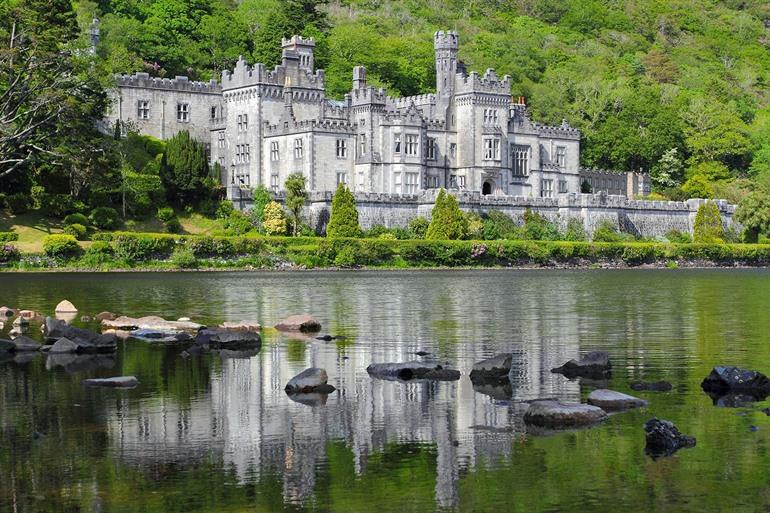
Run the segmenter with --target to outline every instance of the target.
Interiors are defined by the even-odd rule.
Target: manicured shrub
[[[269,235],[285,235],[287,226],[283,209],[279,203],[273,201],[265,205],[263,226],[265,233]]]
[[[437,197],[436,202],[432,210],[432,218],[425,236],[426,240],[452,240],[461,239],[467,231],[467,220],[460,209],[456,198],[448,193],[442,188]]]
[[[410,238],[415,239],[424,239],[428,229],[430,223],[426,218],[419,216],[410,221],[408,226],[408,230]]]
[[[104,230],[112,230],[118,227],[120,220],[118,213],[115,209],[108,207],[98,207],[93,209],[90,215],[91,222],[96,228]]]
[[[0,263],[5,263],[17,261],[20,259],[20,253],[16,247],[16,246],[7,242],[0,242]]]
[[[251,231],[253,231],[254,227],[249,217],[238,211],[232,211],[228,217],[223,222],[227,235],[235,236],[242,235]]]
[[[169,200],[179,205],[191,205],[204,198],[207,192],[207,180],[210,171],[204,144],[193,139],[187,131],[181,131],[168,141],[160,163],[160,176],[167,192]]]
[[[198,268],[198,261],[193,251],[186,248],[178,248],[173,253],[171,257],[171,262],[174,267],[182,269]]]
[[[85,255],[113,255],[114,251],[112,247],[109,242],[103,241],[94,241],[90,246],[85,249]]]
[[[79,224],[85,226],[89,224],[88,218],[84,214],[80,213],[75,213],[67,215],[62,222],[66,225]]]
[[[709,201],[700,205],[696,214],[693,229],[693,240],[697,243],[718,244],[724,242],[725,234],[718,206],[713,202]]]
[[[344,183],[340,183],[333,197],[331,214],[329,222],[327,226],[327,237],[337,238],[338,237],[358,237],[361,233],[361,229],[359,225],[359,218],[355,200],[353,195]]]
[[[133,261],[146,260],[152,258],[164,258],[171,254],[176,244],[174,237],[169,235],[137,234],[127,234],[123,233],[116,236],[113,243],[116,257],[128,261]]]
[[[16,193],[18,194],[13,194],[6,197],[6,204],[8,208],[12,214],[17,215],[25,213],[30,209],[31,205],[31,199],[28,195],[21,193]]]
[[[78,240],[86,240],[87,234],[87,229],[83,224],[74,223],[64,227],[63,232],[66,234],[74,236]]]
[[[46,236],[43,240],[43,250],[47,256],[59,258],[66,258],[75,256],[79,254],[81,249],[74,236],[67,234],[54,234]]]
[[[19,237],[18,233],[14,232],[0,232],[0,243],[18,241]]]

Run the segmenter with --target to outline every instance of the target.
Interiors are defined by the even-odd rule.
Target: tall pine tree
[[[172,202],[179,205],[192,204],[203,198],[206,191],[206,180],[209,175],[209,167],[204,145],[193,139],[187,131],[182,131],[169,140],[161,161],[160,176],[167,191],[168,199]]]

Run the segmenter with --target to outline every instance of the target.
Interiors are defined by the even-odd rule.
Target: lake
[[[179,347],[159,347],[135,340],[121,343],[115,356],[61,361],[39,355],[0,363],[0,512],[334,512],[737,511],[767,511],[770,500],[770,418],[761,411],[768,403],[750,403],[737,408],[716,407],[699,385],[715,364],[734,364],[770,373],[770,270],[497,270],[261,273],[0,274],[0,304],[49,312],[62,298],[70,299],[84,316],[105,310],[132,316],[189,317],[204,324],[254,319],[269,327],[292,313],[311,313],[323,324],[323,332],[346,337],[332,342],[299,340],[264,329],[262,349],[255,356],[188,355]],[[555,375],[549,370],[590,350],[608,350],[614,367],[608,387],[649,400],[649,407],[614,415],[597,427],[545,436],[530,435],[521,420],[530,399],[549,397],[582,401],[597,384]],[[418,359],[416,351],[464,373],[457,382],[403,383],[371,379],[365,369],[371,363]],[[697,446],[657,460],[644,455],[644,422],[655,416],[673,421],[683,433],[697,437]],[[310,406],[293,401],[282,391],[289,378],[310,366],[325,367],[336,390],[324,405]],[[501,352],[513,352],[512,387],[475,389],[467,376],[474,362]],[[83,378],[135,374],[141,384],[133,390],[84,389]],[[629,381],[664,379],[674,384],[671,392],[630,392]]]

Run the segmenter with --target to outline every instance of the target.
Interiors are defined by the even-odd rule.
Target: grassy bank
[[[214,237],[210,236],[115,232],[96,234],[93,241],[82,243],[64,239],[46,247],[46,252],[12,251],[6,254],[1,268],[6,271],[80,270],[269,269],[364,268],[474,268],[521,267],[621,267],[648,266],[671,267],[720,266],[770,266],[770,244],[682,244],[639,242],[607,243],[508,240],[504,241],[445,241],[366,239],[330,239],[310,237]]]

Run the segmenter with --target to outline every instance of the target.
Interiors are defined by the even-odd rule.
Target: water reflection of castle
[[[288,311],[311,311],[334,332],[355,333],[355,342],[344,350],[346,360],[334,344],[319,341],[307,342],[304,355],[287,357],[287,342],[266,340],[259,355],[250,359],[225,359],[211,378],[210,390],[184,406],[160,397],[149,397],[138,403],[124,403],[118,411],[108,412],[110,441],[124,461],[140,464],[171,461],[187,462],[214,452],[226,468],[233,468],[244,483],[266,472],[284,475],[284,500],[292,502],[313,498],[317,468],[325,462],[325,442],[341,439],[353,452],[356,474],[366,474],[369,456],[393,442],[418,442],[436,445],[436,502],[443,507],[457,504],[460,470],[510,457],[512,440],[524,432],[519,419],[526,406],[520,400],[554,396],[578,399],[578,385],[550,372],[551,368],[578,354],[579,336],[577,319],[567,316],[548,318],[542,315],[544,301],[549,303],[548,311],[574,312],[574,295],[559,291],[504,296],[509,303],[505,314],[496,310],[497,298],[466,294],[462,283],[427,292],[405,280],[389,284],[376,295],[365,287],[326,291],[332,295],[323,303],[306,294],[292,297],[262,287],[248,307],[225,298],[229,311],[222,313],[235,319],[252,314],[270,324]],[[408,360],[419,349],[426,349],[461,369],[465,376],[457,383],[396,383],[370,379],[364,368],[372,362]],[[475,391],[467,377],[473,362],[505,350],[515,351],[516,376],[508,402]],[[338,390],[323,407],[311,407],[291,401],[282,391],[287,380],[307,366],[325,367]],[[475,312],[466,320],[456,321],[466,311]],[[218,294],[239,294],[239,290],[223,289]],[[423,306],[419,312],[407,311],[419,303]]]

